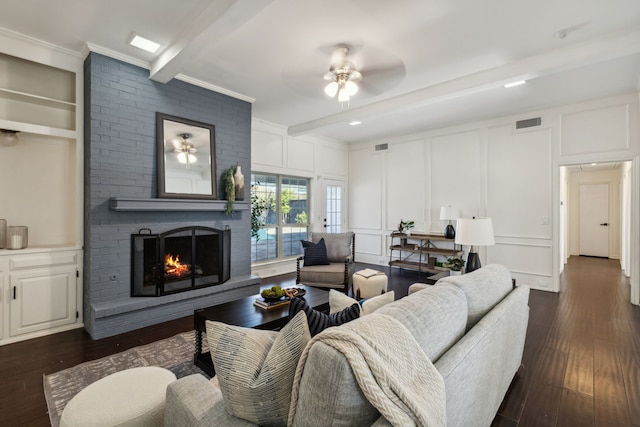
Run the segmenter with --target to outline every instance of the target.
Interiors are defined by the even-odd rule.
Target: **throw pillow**
[[[379,308],[394,301],[395,297],[394,291],[390,291],[383,294],[370,298],[359,301],[361,308],[360,316],[372,313]],[[357,302],[355,299],[348,296],[341,292],[331,289],[329,295],[330,313],[335,313]]]
[[[287,423],[293,380],[300,356],[310,338],[307,320],[304,314],[297,314],[278,332],[239,327],[211,321],[206,321],[206,333],[221,392],[228,412],[235,416],[260,425],[283,425]]]
[[[308,323],[310,333],[312,337],[316,335],[326,328],[333,326],[338,326],[342,324],[358,318],[360,314],[360,308],[357,302],[341,311],[331,314],[327,314],[314,309],[302,298],[296,297],[291,300],[289,307],[289,319],[295,316],[301,311],[305,312]]]
[[[304,266],[323,265],[328,265],[329,263],[326,247],[324,239],[320,239],[317,243],[301,240],[302,245],[304,250]]]

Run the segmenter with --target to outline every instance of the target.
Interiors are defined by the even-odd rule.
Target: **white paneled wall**
[[[464,131],[443,135],[435,136],[426,140],[430,152],[429,161],[430,168],[431,196],[430,204],[431,222],[429,230],[433,232],[442,234],[447,222],[438,220],[441,206],[448,206],[457,207],[460,211],[461,217],[466,218],[485,216],[485,212],[481,210],[481,200],[484,196],[484,184],[485,176],[481,167],[482,147],[480,132],[476,129],[471,131]]]
[[[356,258],[364,262],[385,264],[388,259],[388,234],[395,229],[400,218],[416,220],[416,228],[441,234],[446,224],[438,219],[440,206],[451,205],[460,208],[463,216],[489,216],[493,218],[496,245],[479,249],[482,263],[501,263],[508,267],[518,282],[542,290],[558,291],[562,259],[561,241],[572,246],[564,230],[572,227],[575,221],[566,208],[570,195],[566,184],[570,179],[559,170],[564,165],[595,162],[632,160],[640,155],[638,92],[523,114],[379,141],[371,141],[350,145],[349,152],[350,225],[359,237],[363,233],[366,245],[358,245]],[[516,130],[515,121],[542,116],[542,126]],[[639,245],[640,224],[632,224],[629,228],[631,247]],[[387,142],[388,150],[375,153],[374,145]],[[630,204],[635,212],[630,218],[638,218],[638,202]],[[632,274],[632,287],[638,288],[638,278]],[[566,218],[566,224],[561,224],[561,217]],[[618,233],[617,247],[621,246]]]
[[[415,224],[414,230],[425,230],[425,185],[427,169],[425,165],[424,142],[419,140],[396,144],[384,152],[385,154],[384,170],[391,172],[386,177],[386,229],[396,229],[401,220],[413,220]]]

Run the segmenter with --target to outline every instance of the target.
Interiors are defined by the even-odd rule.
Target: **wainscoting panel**
[[[253,168],[258,171],[260,170],[260,165],[275,167],[283,167],[283,160],[284,140],[283,136],[259,130],[254,129],[251,134],[251,153]]]
[[[460,209],[461,216],[468,218],[478,215],[481,204],[482,184],[481,165],[480,134],[478,130],[464,132],[431,138],[430,149],[430,180],[431,184],[430,193],[431,219],[434,223],[442,226],[435,229],[444,229],[445,222],[439,220],[439,210],[441,206],[454,206]]]
[[[340,147],[332,146],[329,144],[318,145],[318,156],[320,156],[322,161],[321,168],[322,175],[331,175],[344,176],[346,171],[348,170],[348,160],[349,158],[347,150],[344,146]]]
[[[425,225],[424,221],[425,177],[426,172],[425,168],[424,141],[419,140],[412,142],[393,144],[386,153],[386,222],[386,228],[390,230],[397,229],[400,220],[414,220],[416,230],[424,230]]]
[[[287,167],[292,170],[313,171],[315,158],[314,153],[314,144],[300,139],[288,138],[287,145],[288,146],[287,153]]]
[[[349,157],[349,225],[350,229],[367,229],[380,230],[382,223],[382,178],[382,160],[380,154],[374,154],[371,148],[362,150],[352,151]]]
[[[495,235],[535,237],[551,239],[551,166],[551,129],[545,129],[512,134],[510,126],[493,127],[488,130],[487,203],[487,213],[493,220]]]
[[[568,155],[604,152],[619,150],[625,150],[629,148],[629,104],[620,104],[566,114],[561,115],[561,155]]]
[[[511,272],[517,283],[527,285],[534,289],[547,290],[552,290],[552,249],[551,240],[541,239],[522,239],[523,242],[504,243],[499,242],[500,238],[496,237],[496,244],[487,248],[487,263],[496,263],[505,265]]]

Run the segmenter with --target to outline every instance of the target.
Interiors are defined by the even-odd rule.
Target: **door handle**
[[[605,222],[606,223],[601,223],[600,226],[608,226],[609,224]]]

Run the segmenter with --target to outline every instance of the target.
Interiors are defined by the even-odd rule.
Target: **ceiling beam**
[[[288,129],[288,136],[298,136],[329,125],[363,119],[393,111],[393,112],[434,103],[481,91],[499,87],[510,81],[535,78],[556,73],[562,71],[629,55],[640,52],[640,24],[602,37],[566,46],[500,66],[436,84],[384,100],[291,126]]]
[[[155,81],[166,83],[179,74],[188,69],[190,58],[189,52],[197,53],[201,46],[210,45],[224,38],[238,29],[245,23],[258,14],[274,0],[254,0],[250,1],[232,0],[215,0],[204,10],[199,12],[193,20],[151,65],[150,78]]]

